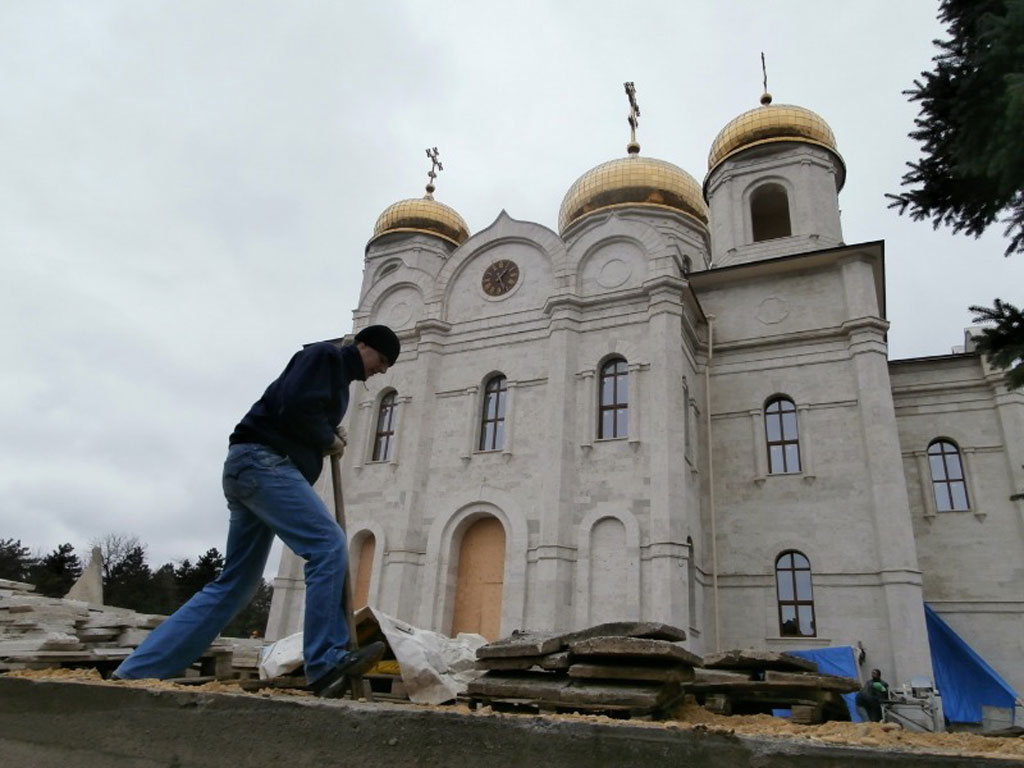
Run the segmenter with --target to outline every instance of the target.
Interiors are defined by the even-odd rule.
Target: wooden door
[[[472,524],[463,536],[459,557],[451,636],[462,632],[472,632],[480,634],[492,641],[500,638],[505,550],[505,532],[502,523],[494,517],[485,517]]]

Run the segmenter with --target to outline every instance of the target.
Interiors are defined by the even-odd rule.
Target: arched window
[[[378,280],[398,269],[402,261],[395,259],[384,264],[379,270],[376,276]]]
[[[780,184],[765,184],[754,191],[750,198],[750,205],[753,240],[757,242],[791,235],[791,226],[787,191]]]
[[[389,461],[393,454],[395,434],[395,392],[389,392],[381,401],[379,409],[372,457],[372,461]]]
[[[801,471],[800,463],[798,429],[795,404],[787,397],[778,397],[768,401],[764,412],[769,474],[778,474],[797,473]]]
[[[485,386],[483,398],[479,450],[484,451],[493,451],[500,450],[503,446],[505,417],[507,398],[507,381],[505,376],[499,374],[489,379]]]
[[[959,449],[952,441],[940,439],[932,442],[928,448],[928,456],[937,511],[965,511],[969,509],[969,501]]]
[[[618,358],[607,362],[601,369],[600,378],[600,401],[598,419],[598,439],[607,439],[628,437],[628,373],[627,364],[624,359]]]
[[[780,628],[780,636],[789,636],[812,637],[816,634],[810,563],[802,553],[793,550],[782,553],[777,559],[775,567]]]

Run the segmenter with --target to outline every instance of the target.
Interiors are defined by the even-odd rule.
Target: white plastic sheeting
[[[466,690],[468,683],[484,673],[475,667],[476,649],[488,642],[482,635],[461,633],[454,639],[429,630],[420,629],[371,607],[367,609],[374,617],[401,668],[401,676],[409,699],[416,703],[435,705],[451,700]],[[302,665],[302,632],[278,640],[265,650],[259,669],[261,679],[268,679],[290,673]]]

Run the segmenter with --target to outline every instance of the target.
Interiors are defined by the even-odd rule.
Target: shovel
[[[347,536],[347,528],[345,518],[340,461],[340,454],[331,454],[330,459],[334,498],[335,516],[337,524]],[[343,598],[345,616],[348,627],[348,651],[355,651],[358,647],[358,643],[353,613],[353,591],[350,574],[350,569],[346,568],[344,583]],[[352,700],[358,700],[362,695],[369,701],[373,700],[371,686],[364,686],[362,676],[350,676]]]

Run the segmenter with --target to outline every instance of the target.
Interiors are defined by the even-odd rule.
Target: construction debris
[[[478,649],[477,665],[487,673],[469,685],[468,693],[472,707],[484,705],[511,711],[561,712],[584,711],[636,718],[661,717],[686,694],[691,694],[711,712],[755,714],[783,711],[796,723],[817,723],[825,719],[849,720],[849,713],[841,694],[856,691],[860,684],[855,680],[817,673],[815,663],[782,653],[735,650],[702,658],[683,647],[684,631],[662,624],[614,622],[559,636],[519,633]]]
[[[73,600],[47,597],[35,594],[33,585],[0,579],[0,671],[43,669],[53,667],[90,667],[108,675],[164,620],[163,616],[137,613],[131,610]],[[217,638],[192,670],[183,670],[183,676],[200,680],[243,678],[255,675],[262,642],[230,638]]]

